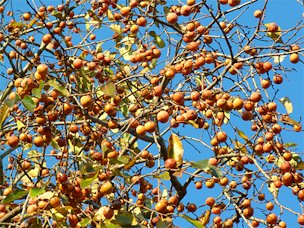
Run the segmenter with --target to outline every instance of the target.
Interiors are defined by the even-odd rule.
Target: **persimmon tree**
[[[299,115],[292,117],[293,107],[288,95],[290,90],[281,91],[282,86],[287,83],[292,71],[303,69],[301,57],[303,53],[303,22],[300,14],[296,24],[289,28],[282,27],[274,21],[268,21],[267,16],[271,9],[267,0],[257,9],[257,0],[179,1],[151,0],[90,0],[63,1],[57,5],[56,1],[23,1],[5,0],[0,2],[1,24],[0,28],[1,92],[0,96],[1,184],[0,224],[9,227],[173,227],[185,224],[197,227],[266,227],[286,227],[289,221],[283,221],[287,212],[290,219],[304,225],[303,203],[304,195],[302,154],[296,151],[295,144],[285,140],[287,136],[303,137]]]

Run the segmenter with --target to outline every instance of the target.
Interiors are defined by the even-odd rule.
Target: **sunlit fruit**
[[[48,66],[44,64],[39,64],[37,67],[37,71],[39,74],[46,75],[48,72]]]
[[[271,83],[272,82],[268,79],[263,79],[261,83],[262,88],[266,89],[270,87]]]
[[[300,225],[304,225],[304,214],[298,216],[297,221]]]
[[[292,53],[294,54],[291,54],[289,58],[291,63],[295,63],[294,64],[299,62],[299,55],[296,53]]]
[[[83,61],[80,59],[76,59],[73,61],[73,65],[75,69],[79,69],[82,68],[83,64]]]
[[[160,213],[164,213],[166,212],[166,208],[168,204],[166,203],[168,202],[164,201],[160,200],[162,201],[157,202],[155,206],[155,210]]]
[[[231,6],[236,6],[240,4],[241,0],[228,0],[228,4]]]
[[[199,182],[195,182],[195,188],[197,189],[201,189],[202,187],[203,186],[201,181],[197,181]]]
[[[173,205],[176,206],[178,204],[179,200],[177,196],[174,195],[170,197],[169,196],[168,203]]]
[[[104,214],[105,218],[109,219],[113,217],[114,215],[114,210],[111,208],[107,206],[108,207],[105,207],[103,211],[103,216]]]
[[[197,208],[196,204],[192,203],[189,203],[186,208],[188,208],[186,209],[190,212],[194,212],[198,209]]]
[[[258,10],[254,11],[254,17],[259,18],[261,18],[263,13],[262,12],[261,10]]]
[[[271,70],[272,68],[272,63],[270,62],[264,62],[263,65],[263,69],[267,72]]]
[[[267,28],[269,32],[277,32],[279,27],[278,26],[276,23],[269,23],[268,25],[267,23]]]
[[[13,148],[17,147],[19,143],[19,138],[17,136],[13,135],[9,137],[7,141],[8,145]]]
[[[172,100],[179,104],[183,104],[184,102],[184,93],[180,92],[175,92],[172,97]]]
[[[277,223],[277,216],[273,213],[269,214],[268,214],[266,218],[266,221],[267,223],[272,225]]]
[[[212,197],[208,197],[205,202],[208,206],[212,207],[215,203],[215,199]]]
[[[101,195],[107,195],[113,192],[114,188],[113,184],[109,181],[105,181],[107,182],[104,182],[101,186],[99,190]]]
[[[45,34],[42,38],[43,43],[47,44],[51,43],[52,39],[52,35],[50,34]]]
[[[169,115],[167,111],[163,110],[161,110],[161,111],[157,113],[157,120],[161,122],[161,123],[165,123],[168,122],[169,118]]]
[[[175,159],[171,158],[169,158],[165,160],[165,167],[168,169],[175,169],[177,167],[177,163]]]
[[[266,209],[271,211],[272,209],[273,211],[274,205],[272,202],[267,202],[269,203],[266,203]]]
[[[166,18],[169,23],[173,23],[172,24],[177,22],[178,21],[178,17],[176,13],[168,13],[166,17]]]
[[[198,91],[195,91],[191,92],[191,99],[194,101],[198,101],[200,97],[200,95]]]
[[[29,214],[35,213],[38,209],[38,206],[35,204],[31,204],[33,205],[29,205],[27,208],[26,212]]]
[[[85,95],[81,97],[80,100],[80,104],[85,108],[89,107],[93,104],[93,100],[91,96],[89,95]]]
[[[243,108],[244,103],[242,99],[238,97],[236,97],[233,101],[233,107],[235,110],[239,110]]]
[[[50,200],[50,205],[54,208],[58,207],[59,206],[61,202],[60,203],[60,198],[56,196],[54,198],[53,196]]]
[[[144,126],[145,130],[150,133],[153,133],[155,131],[156,125],[154,121],[149,121],[145,123]]]
[[[253,92],[250,96],[251,101],[255,102],[259,102],[260,101],[262,97],[260,93],[261,92]]]
[[[138,125],[136,128],[136,132],[137,134],[142,136],[146,134],[146,130],[144,126],[142,125]]]
[[[228,136],[227,135],[225,132],[219,132],[216,134],[216,138],[217,138],[219,142],[225,142],[226,141]]]
[[[124,6],[126,7],[123,7],[120,9],[121,15],[126,16],[130,14],[131,8],[128,6]]]
[[[246,207],[248,208],[243,209],[243,213],[246,219],[247,218],[251,218],[249,217],[253,216],[254,212],[254,209],[251,207]]]
[[[44,140],[42,136],[36,136],[33,141],[34,145],[38,147],[42,147],[44,144]]]
[[[3,190],[3,195],[6,196],[7,196],[13,192],[13,189],[10,187],[6,188]]]

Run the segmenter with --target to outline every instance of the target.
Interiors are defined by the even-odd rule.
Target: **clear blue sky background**
[[[295,65],[289,63],[288,57],[283,61],[283,65],[289,67],[293,67],[297,70],[287,74],[282,85],[276,86],[280,90],[276,97],[281,98],[287,95],[291,100],[295,111],[290,116],[297,121],[304,114],[303,91],[304,90],[303,67],[302,63]],[[299,3],[295,0],[269,0],[265,22],[275,22],[280,26],[282,30],[292,27],[302,18],[303,9]],[[189,188],[189,191],[183,202],[194,202],[199,204],[204,202],[206,197],[219,191],[219,189],[208,190],[204,186],[202,190],[197,190],[193,188]],[[196,148],[202,152],[200,154],[187,143],[183,143],[185,151],[185,158],[190,161],[200,160],[212,156],[212,152],[199,146]],[[262,8],[264,1],[260,0],[249,7],[251,8],[238,20],[244,25],[249,25],[251,26],[257,23],[257,19],[253,18],[253,12],[258,9]],[[285,142],[294,142],[298,144],[296,149],[300,152],[300,154],[303,159],[304,143],[303,133],[299,134],[291,132],[284,134]],[[298,204],[296,197],[291,197],[291,191],[286,189],[282,191],[280,200],[291,207]],[[295,217],[291,217],[290,213],[286,213],[282,219],[287,222],[288,227],[298,227]],[[188,135],[193,134],[193,128],[188,127],[177,129],[181,134]],[[181,219],[174,225],[178,225],[181,227],[192,227],[186,221]],[[22,11],[26,10],[26,4],[24,0],[18,1],[18,6]],[[242,122],[239,128],[244,130],[248,129],[248,125],[242,126]],[[53,0],[52,5],[60,4],[62,1]],[[5,85],[1,83],[0,88],[2,91]],[[168,3],[172,4],[178,1],[171,1],[169,0]],[[216,1],[206,0],[211,3]],[[50,1],[43,1],[49,4]],[[223,9],[228,9],[228,7],[223,7]],[[284,110],[283,106],[279,109]],[[295,210],[300,210],[300,208],[296,208]],[[16,3],[13,4],[16,8]],[[302,61],[304,58],[302,55]],[[278,211],[276,207],[276,212]]]

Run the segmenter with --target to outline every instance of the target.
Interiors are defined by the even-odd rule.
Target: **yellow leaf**
[[[175,159],[178,165],[182,164],[183,160],[183,155],[184,151],[182,143],[179,138],[176,134],[172,133],[170,137],[169,138],[168,155],[169,158],[171,158]]]
[[[280,101],[284,106],[287,112],[287,114],[289,114],[293,112],[293,106],[290,99],[288,97],[284,97],[280,99]]]
[[[9,107],[5,104],[0,108],[0,131],[2,128],[2,126],[8,116],[10,111]]]
[[[203,226],[205,226],[209,223],[210,219],[211,212],[209,211],[211,210],[206,210],[205,214],[200,218],[200,220]]]
[[[282,28],[278,27],[278,31],[276,32],[268,32],[265,34],[276,42],[279,43],[283,43],[283,40],[281,38],[281,29]],[[269,24],[265,24],[265,25],[268,29]]]
[[[191,120],[187,121],[195,128],[199,128],[199,126],[195,121]]]
[[[108,9],[107,14],[108,20],[112,22],[113,21],[115,21],[112,13],[111,10]]]
[[[36,22],[38,18],[36,17],[32,20],[31,21],[28,25],[28,28],[31,28]]]
[[[19,120],[17,120],[17,128],[19,131],[26,126]]]
[[[244,132],[236,128],[236,130],[239,136],[244,139],[247,140],[248,140],[248,136],[247,135],[246,136]]]

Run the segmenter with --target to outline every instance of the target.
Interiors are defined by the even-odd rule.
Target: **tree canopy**
[[[304,194],[302,154],[297,144],[303,135],[300,115],[288,95],[293,92],[288,83],[298,79],[291,77],[297,71],[303,71],[303,23],[302,14],[293,13],[294,25],[287,27],[269,19],[268,15],[276,14],[269,1],[245,0],[205,0],[201,1],[131,0],[18,1],[4,0],[0,2],[0,75],[2,82],[0,88],[0,159],[0,225],[11,227],[186,227],[286,227],[290,224],[304,225],[303,201]],[[303,3],[293,0],[293,6],[303,7]],[[275,4],[292,4],[284,1]]]

